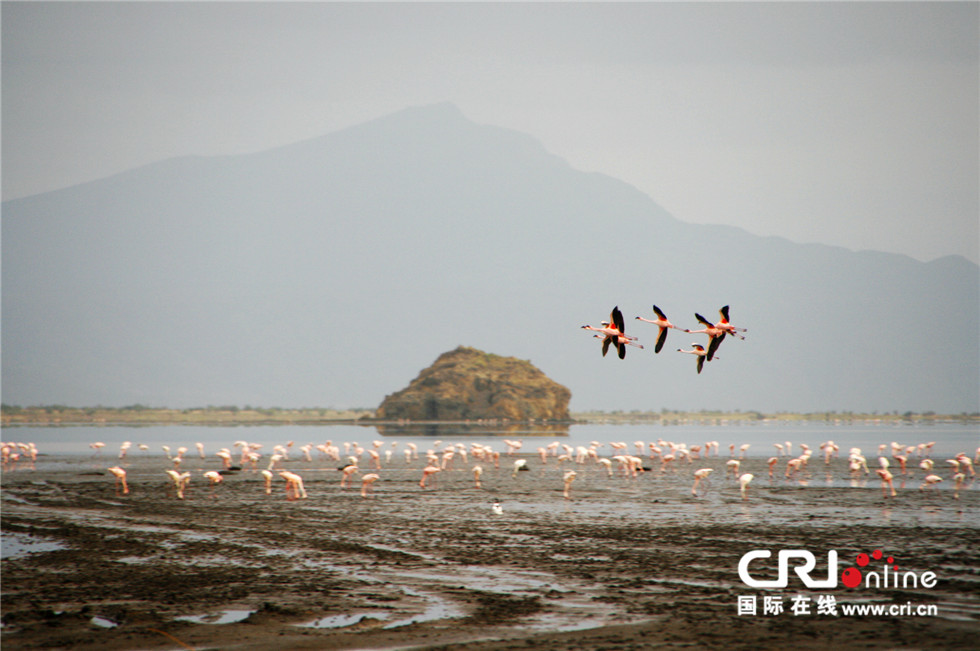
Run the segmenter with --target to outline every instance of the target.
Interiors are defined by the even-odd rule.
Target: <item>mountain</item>
[[[407,387],[386,397],[376,411],[377,419],[441,420],[502,419],[521,421],[538,419],[549,420],[566,420],[570,418],[568,408],[570,393],[567,388],[553,381],[527,361],[490,354],[471,348],[461,346],[439,356],[434,363],[422,371]]]
[[[451,104],[413,108],[305,142],[248,155],[176,158],[82,185],[2,203],[3,402],[10,404],[151,405],[372,406],[405,384],[442,351],[461,345],[527,360],[573,392],[571,410],[748,409],[767,411],[978,411],[980,279],[977,265],[957,256],[921,263],[905,256],[793,243],[728,227],[684,224],[632,186],[607,176],[575,170],[525,134],[471,122]],[[695,311],[712,320],[728,304],[733,325],[749,328],[745,341],[727,338],[699,376],[692,356],[675,352],[707,337],[671,331],[661,354],[652,352],[658,329],[633,317],[654,318],[653,303],[680,327],[696,329]],[[645,350],[630,347],[624,360],[600,354],[600,343],[581,324],[598,325],[617,304]]]

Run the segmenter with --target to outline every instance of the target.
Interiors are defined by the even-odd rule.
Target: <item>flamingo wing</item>
[[[712,338],[709,344],[707,355],[708,362],[712,360],[717,349],[722,341],[725,337],[724,332],[720,335]]]
[[[602,356],[606,356],[607,352],[608,352],[609,346],[612,340],[611,337],[604,337],[602,344]]]
[[[653,310],[657,315],[659,319],[666,321],[667,319],[664,313],[655,305],[653,305]]]
[[[620,333],[625,333],[625,325],[623,316],[617,305],[613,310],[611,314],[611,321],[614,326],[618,329]]]
[[[701,315],[695,312],[695,316],[698,321],[710,328],[714,328],[714,324],[712,323],[706,319]]]
[[[719,314],[721,315],[723,323],[728,323],[729,319],[729,307],[730,306],[726,305],[719,310]]]
[[[664,345],[666,338],[668,329],[665,327],[660,327],[659,335],[656,344],[655,349],[655,353],[659,353]]]
[[[705,358],[703,355],[699,355],[697,359],[697,372],[699,375],[702,371],[702,370],[704,363]]]
[[[625,359],[626,351],[626,343],[622,342],[617,338],[616,344],[618,349],[618,355],[620,359]]]

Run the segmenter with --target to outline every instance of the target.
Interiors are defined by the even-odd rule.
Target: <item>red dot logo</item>
[[[868,555],[864,553],[860,553],[857,557],[856,561],[859,566],[864,567],[868,565],[870,561],[870,559]]]
[[[862,577],[860,570],[853,568],[847,568],[842,572],[841,577],[842,583],[849,588],[854,588],[860,585]]]
[[[877,549],[873,551],[872,556],[875,560],[879,560],[882,558],[883,554],[881,550]]]

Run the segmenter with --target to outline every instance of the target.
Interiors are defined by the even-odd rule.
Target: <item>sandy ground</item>
[[[165,473],[166,458],[127,459],[130,494],[120,495],[107,468],[115,459],[90,457],[41,458],[33,470],[21,465],[2,474],[2,648],[143,649],[306,649],[473,648],[630,649],[653,647],[760,648],[980,648],[980,489],[973,483],[955,499],[950,489],[920,491],[921,477],[906,480],[895,498],[884,498],[875,477],[848,486],[844,460],[827,469],[819,462],[798,479],[768,478],[763,459],[743,461],[743,470],[757,475],[744,502],[735,481],[725,476],[725,457],[661,472],[659,466],[634,478],[608,474],[598,465],[560,467],[528,455],[526,471],[512,473],[513,457],[503,459],[499,469],[484,463],[483,488],[474,487],[471,462],[439,473],[432,488],[419,488],[422,464],[391,463],[365,499],[357,479],[353,489],[341,489],[336,463],[289,461],[287,468],[302,475],[309,498],[288,501],[278,475],[270,496],[256,471],[233,472],[212,489],[200,473],[215,462],[186,461],[193,478],[182,501],[177,499]],[[808,549],[819,559],[815,576],[826,577],[827,550],[838,550],[842,570],[861,553],[881,549],[903,570],[934,571],[940,579],[934,588],[807,589],[794,577],[787,589],[761,590],[743,585],[736,570],[742,554],[755,549]],[[938,616],[817,614],[817,597],[830,594],[838,603],[935,604]],[[692,497],[693,470],[699,467],[716,468],[706,493]],[[761,613],[763,596],[779,596],[786,609],[776,616]],[[799,594],[813,599],[808,615],[790,612],[790,600]],[[738,613],[739,596],[756,596],[760,610],[756,615]],[[570,501],[562,496],[562,472],[575,468]],[[495,496],[503,503],[503,515],[490,511]],[[759,561],[758,578],[776,576]]]

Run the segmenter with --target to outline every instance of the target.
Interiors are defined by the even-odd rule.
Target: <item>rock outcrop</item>
[[[483,352],[473,348],[463,346],[443,354],[429,367],[425,369],[404,389],[386,397],[375,413],[378,419],[443,420],[509,419],[514,420],[569,420],[568,406],[571,394],[568,388],[553,381],[528,361]]]

